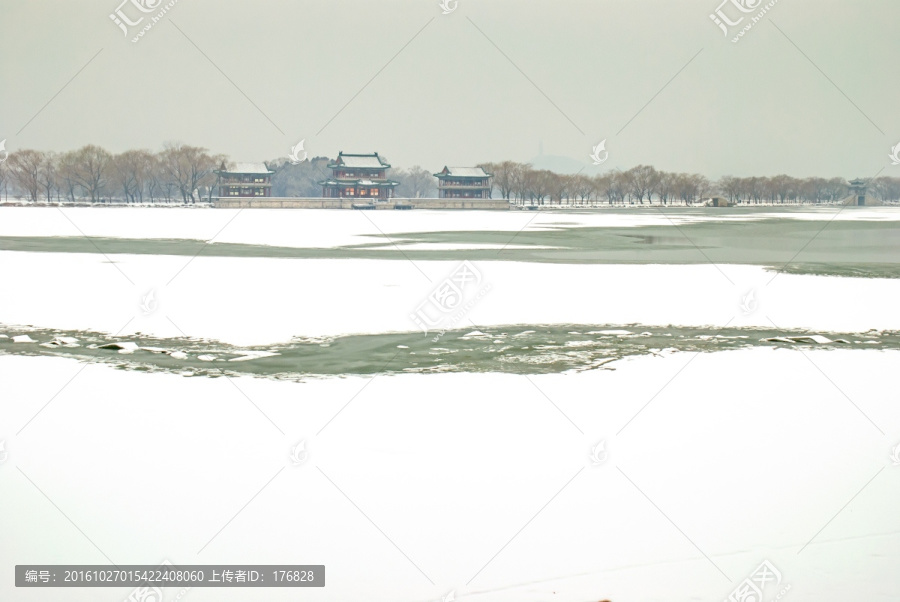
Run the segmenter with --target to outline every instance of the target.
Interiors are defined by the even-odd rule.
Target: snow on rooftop
[[[256,163],[248,162],[244,162],[240,163],[236,163],[235,168],[228,172],[235,173],[268,174],[270,171],[265,164],[260,162]]]
[[[385,166],[377,155],[374,154],[370,155],[341,155],[340,160],[345,167],[368,168],[383,168]]]
[[[448,175],[459,177],[486,177],[489,175],[480,167],[447,167]]]

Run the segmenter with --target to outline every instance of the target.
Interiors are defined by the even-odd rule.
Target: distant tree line
[[[0,165],[0,188],[11,187],[23,197],[33,202],[74,202],[83,200],[95,203],[118,200],[128,203],[159,202],[196,203],[204,195],[211,196],[218,177],[214,171],[228,164],[225,155],[212,155],[204,148],[175,143],[166,145],[162,151],[155,153],[145,150],[131,150],[115,155],[96,145],[89,145],[74,151],[58,153],[26,149],[11,153],[6,161]]]
[[[333,161],[327,157],[317,157],[295,164],[291,163],[287,158],[280,158],[266,163],[270,170],[274,171],[271,181],[272,187],[272,195],[276,197],[318,197],[322,195],[322,187],[319,183],[329,177],[331,173],[327,166]]]
[[[6,161],[0,163],[0,194],[12,192],[33,202],[64,202],[193,203],[216,196],[220,170],[235,167],[225,155],[210,153],[207,149],[178,143],[167,143],[161,151],[131,150],[115,155],[94,144],[64,154],[26,149],[10,153]],[[666,172],[647,165],[639,165],[627,170],[614,170],[591,176],[584,174],[562,174],[535,168],[530,164],[505,161],[481,164],[493,177],[494,196],[519,204],[559,205],[656,205],[689,204],[716,195],[737,203],[827,203],[839,201],[849,195],[848,183],[842,178],[796,178],[785,175],[766,177],[725,177],[712,181],[700,174]],[[320,182],[332,176],[327,166],[334,160],[320,156],[296,164],[283,157],[266,163],[272,172],[272,194],[277,197],[319,197],[323,191]],[[407,169],[390,168],[386,175],[399,183],[394,196],[406,198],[434,198],[437,194],[437,179],[420,165]],[[868,193],[886,202],[900,202],[900,178],[883,176],[869,181]]]
[[[849,195],[848,182],[842,178],[796,178],[785,175],[769,177],[740,177],[726,176],[714,182],[699,174],[675,173],[658,170],[651,166],[639,165],[625,171],[615,170],[592,176],[581,174],[560,174],[547,170],[535,169],[529,164],[506,161],[497,163],[485,163],[480,166],[493,175],[494,190],[500,197],[519,204],[582,204],[589,203],[653,205],[690,204],[713,195],[719,195],[731,201],[751,204],[766,203],[812,203],[837,202]],[[868,193],[884,201],[897,202],[900,198],[900,178],[880,177],[869,181]]]

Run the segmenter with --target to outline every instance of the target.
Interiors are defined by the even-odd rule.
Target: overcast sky
[[[665,170],[721,175],[870,176],[879,173],[900,176],[900,166],[891,166],[888,154],[900,140],[900,34],[900,1],[780,0],[736,44],[730,40],[755,12],[749,13],[727,38],[710,18],[722,0],[448,0],[449,13],[444,15],[438,0],[180,0],[135,44],[130,39],[151,19],[128,1],[120,10],[131,20],[145,19],[126,34],[109,18],[122,0],[0,0],[0,136],[9,151],[24,148],[63,151],[94,142],[116,153],[129,148],[160,149],[165,141],[181,141],[224,153],[237,161],[259,161],[284,156],[302,138],[310,155],[379,151],[396,166],[421,165],[428,169],[505,159],[530,161],[540,152],[589,164],[591,147],[605,138],[609,157],[600,170],[648,163]],[[729,1],[721,11],[733,21],[743,14]]]

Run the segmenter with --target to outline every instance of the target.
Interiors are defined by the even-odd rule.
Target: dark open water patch
[[[484,230],[417,232],[370,236],[372,242],[331,248],[305,248],[299,240],[297,246],[274,246],[254,244],[208,242],[188,239],[136,239],[89,237],[0,237],[0,250],[38,252],[174,255],[217,257],[247,257],[345,259],[510,261],[573,264],[753,264],[791,273],[856,277],[900,278],[900,221],[823,221],[784,219],[761,219],[742,221],[716,221],[668,225],[621,227],[575,227],[559,224],[515,232]],[[456,250],[429,250],[404,247],[423,244],[474,245],[482,244],[493,248]]]
[[[174,373],[189,376],[249,375],[290,380],[335,376],[413,373],[475,372],[542,374],[615,368],[615,361],[634,356],[710,352],[759,347],[835,349],[900,349],[900,332],[830,333],[772,329],[617,325],[562,325],[506,326],[431,333],[413,332],[355,335],[326,338],[296,338],[286,343],[254,347],[239,347],[218,342],[183,338],[162,339],[139,335],[119,339],[103,333],[6,326],[0,325],[0,354],[65,357],[87,362],[99,362],[127,370]]]

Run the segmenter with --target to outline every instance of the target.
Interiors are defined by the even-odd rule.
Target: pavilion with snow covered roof
[[[271,177],[275,172],[268,169],[265,163],[236,163],[233,169],[228,169],[223,165],[219,170],[215,170],[219,177],[219,198],[240,197],[271,197]]]
[[[491,198],[491,180],[492,174],[486,173],[482,167],[449,167],[445,166],[441,172],[433,174],[438,180],[438,198],[478,198],[487,199]]]
[[[385,200],[393,198],[393,189],[400,183],[386,178],[386,170],[391,167],[377,152],[369,154],[346,154],[340,151],[334,163],[327,165],[332,171],[332,177],[319,183],[323,188],[323,197],[334,198],[355,198]]]

